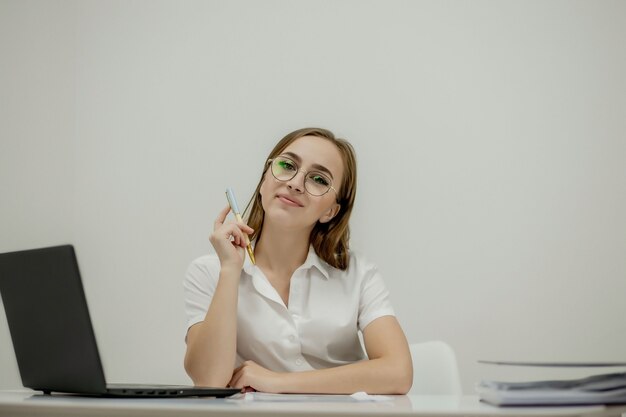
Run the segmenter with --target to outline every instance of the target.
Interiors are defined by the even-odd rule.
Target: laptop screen
[[[73,247],[67,245],[0,254],[0,289],[23,385],[36,390],[84,393],[102,393],[106,391],[106,384]]]

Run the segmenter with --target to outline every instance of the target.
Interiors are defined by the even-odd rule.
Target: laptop
[[[53,392],[112,397],[175,397],[204,396],[225,397],[240,392],[240,389],[168,385],[106,384],[103,368],[99,354],[73,245],[58,246],[0,254],[0,291],[23,385],[28,388],[49,394]]]

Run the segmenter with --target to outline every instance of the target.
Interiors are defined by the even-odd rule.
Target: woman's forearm
[[[237,310],[238,290],[240,270],[222,270],[212,300],[204,320],[189,329],[187,337],[187,349],[185,357],[185,368],[195,385],[204,386],[225,387],[231,378],[236,359],[237,317]]]
[[[362,391],[372,394],[405,394],[410,390],[413,379],[413,369],[411,356],[406,338],[396,318],[392,316],[383,316],[371,322],[364,330],[364,343],[370,359],[342,366],[320,370],[291,373],[287,374],[288,382],[285,386],[286,392],[331,393],[342,393],[347,394]]]
[[[239,388],[250,387],[259,391],[275,393],[308,393],[349,394],[362,391],[372,394],[405,394],[410,390],[413,378],[412,359],[406,338],[396,318],[388,315],[379,317],[368,324],[363,333],[366,351],[371,359],[326,369],[297,372],[277,372],[267,369],[251,360],[245,362],[234,372],[231,386]]]
[[[389,358],[377,358],[337,367],[318,370],[291,373],[285,374],[284,387],[281,391],[285,393],[310,393],[349,394],[362,391],[372,394],[405,394],[409,391],[412,384],[412,366],[410,362]]]

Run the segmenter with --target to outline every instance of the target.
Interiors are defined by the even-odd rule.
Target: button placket
[[[301,287],[302,271],[296,271],[292,277],[290,282],[289,299],[289,309],[294,317],[300,312],[301,300],[300,301],[301,293]]]

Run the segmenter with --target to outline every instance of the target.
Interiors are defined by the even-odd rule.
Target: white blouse
[[[366,356],[357,334],[378,317],[394,314],[386,287],[375,265],[351,252],[349,266],[345,271],[333,267],[321,260],[311,246],[306,261],[294,273],[291,279],[287,306],[259,268],[252,264],[247,257],[241,273],[238,296],[237,349],[237,367],[245,360],[251,360],[268,369],[279,372],[288,372],[327,368],[364,360]],[[188,328],[204,319],[219,279],[220,263],[216,254],[209,254],[194,260],[188,268],[184,282],[185,304]]]

